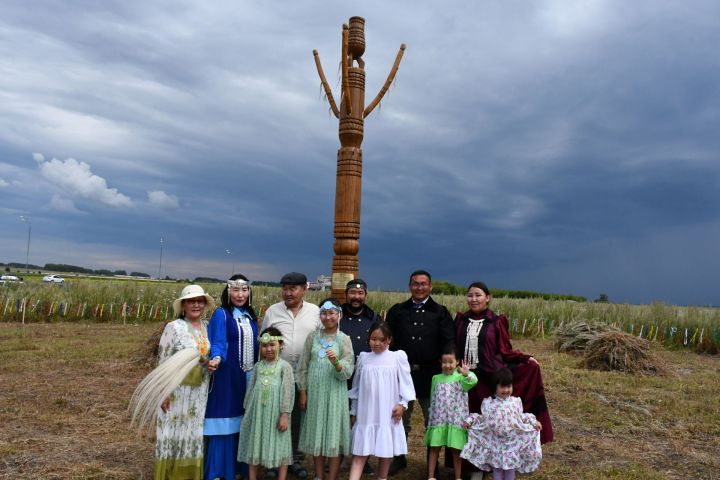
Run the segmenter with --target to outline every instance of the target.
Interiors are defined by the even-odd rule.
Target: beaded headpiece
[[[334,310],[338,312],[342,312],[342,308],[339,306],[335,304],[330,301],[326,301],[320,306],[320,310]]]
[[[238,280],[229,280],[227,281],[227,285],[228,289],[237,288],[239,289],[245,286],[249,287],[251,283],[246,280],[240,279],[236,279]]]
[[[268,334],[270,333],[265,332],[258,339],[260,343],[265,343],[265,344],[269,343],[273,341],[281,342],[284,340],[282,336],[275,336]]]

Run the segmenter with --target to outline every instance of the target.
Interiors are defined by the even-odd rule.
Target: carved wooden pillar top
[[[344,302],[345,286],[347,282],[358,277],[358,262],[362,176],[362,152],[361,147],[364,136],[364,120],[373,110],[382,99],[395,77],[405,49],[405,43],[401,45],[392,68],[384,85],[370,104],[365,107],[365,64],[362,58],[366,46],[364,29],[365,21],[362,17],[350,17],[349,24],[343,25],[341,51],[341,102],[338,108],[324,74],[317,50],[313,50],[317,70],[332,112],[339,120],[339,137],[341,146],[337,154],[336,196],[335,200],[334,253],[332,268],[332,296]]]

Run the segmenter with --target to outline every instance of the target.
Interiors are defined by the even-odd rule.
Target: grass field
[[[23,322],[89,321],[118,323],[169,320],[172,314],[171,305],[184,284],[173,282],[99,280],[67,277],[66,285],[44,284],[40,281],[0,285],[0,322]],[[638,305],[534,299],[493,298],[492,310],[506,314],[511,321],[511,333],[516,336],[544,336],[561,324],[577,320],[594,320],[614,324],[626,331],[665,344],[713,353],[720,351],[720,308],[675,306],[662,303]],[[408,293],[370,291],[367,303],[378,312],[386,312],[393,304],[407,299]],[[259,313],[272,304],[281,300],[279,287],[253,286],[254,304]],[[447,306],[451,313],[466,310],[465,295],[436,295],[434,299]],[[328,292],[310,291],[305,298],[316,304],[327,296]],[[214,283],[203,286],[218,300],[224,284]]]
[[[126,411],[128,398],[147,370],[138,360],[145,341],[161,324],[152,322],[130,325],[78,322],[72,323],[0,324],[0,453],[0,479],[150,479],[154,447],[153,438],[141,438],[129,429]],[[556,441],[544,447],[544,460],[539,471],[526,477],[532,479],[578,478],[583,479],[642,479],[719,478],[720,466],[720,357],[656,348],[657,354],[672,367],[671,377],[641,377],[578,369],[576,356],[552,352],[550,340],[522,339],[515,341],[515,348],[534,354],[542,364],[549,407],[555,425]],[[422,427],[415,428],[410,440],[410,467],[394,479],[425,479],[425,451],[421,443]]]

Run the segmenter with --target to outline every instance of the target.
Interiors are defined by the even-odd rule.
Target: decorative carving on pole
[[[365,66],[362,56],[365,50],[364,18],[355,16],[350,18],[349,25],[343,24],[341,58],[341,102],[338,108],[326,79],[317,50],[312,50],[321,83],[333,114],[339,119],[339,137],[341,146],[337,154],[337,169],[334,226],[334,255],[332,265],[332,296],[340,300],[344,300],[345,284],[358,276],[358,262],[362,176],[362,145],[365,119],[380,102],[394,80],[406,46],[402,43],[386,82],[371,103],[365,107]]]

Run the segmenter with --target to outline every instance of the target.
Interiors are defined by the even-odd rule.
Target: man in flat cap
[[[416,270],[410,276],[409,287],[411,298],[390,308],[385,319],[392,330],[393,338],[392,350],[404,350],[407,354],[411,369],[411,374],[416,393],[417,400],[410,403],[403,416],[403,423],[407,437],[410,430],[411,418],[414,404],[418,403],[422,409],[426,428],[429,412],[432,377],[441,371],[440,360],[442,349],[447,345],[454,345],[454,326],[452,318],[446,307],[434,301],[430,295],[432,291],[431,274],[424,270]],[[388,474],[393,475],[408,465],[404,455],[395,457]]]
[[[273,326],[279,329],[283,336],[284,346],[281,352],[281,358],[287,361],[295,370],[300,358],[307,336],[321,326],[318,306],[303,300],[304,295],[308,288],[307,278],[303,273],[291,272],[282,277],[281,281],[283,301],[272,305],[266,311],[262,324],[262,329]],[[290,472],[299,479],[305,479],[308,475],[301,463],[302,455],[298,450],[301,413],[296,389],[296,397],[291,418],[291,428],[293,452],[293,464],[289,466]]]

